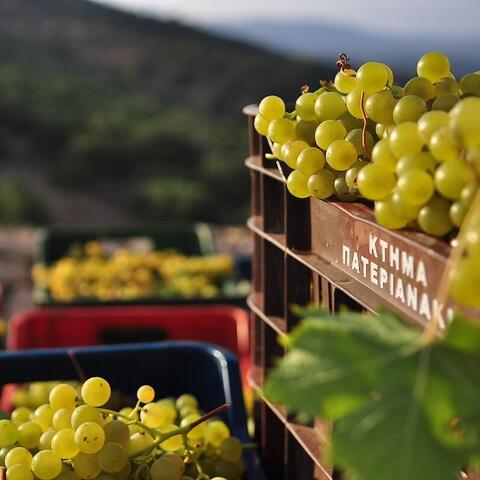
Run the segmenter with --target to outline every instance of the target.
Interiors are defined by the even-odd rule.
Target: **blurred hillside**
[[[240,113],[241,107],[271,92],[292,98],[304,83],[315,84],[319,79],[331,77],[332,72],[318,63],[288,59],[236,41],[228,40],[173,22],[149,19],[118,11],[82,0],[0,0],[0,222],[19,222],[134,221],[166,219],[201,219],[219,222],[243,221],[247,210],[248,178],[242,159],[246,151],[245,122]]]

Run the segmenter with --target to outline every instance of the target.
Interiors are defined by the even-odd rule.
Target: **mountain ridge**
[[[356,65],[369,60],[382,61],[410,76],[415,75],[415,63],[423,53],[432,50],[441,50],[450,56],[454,69],[461,75],[480,68],[480,57],[472,54],[472,46],[480,43],[480,34],[475,36],[455,37],[420,35],[413,38],[396,33],[370,32],[361,28],[339,24],[310,21],[278,21],[260,18],[247,22],[232,22],[221,24],[212,24],[206,27],[208,30],[269,49],[273,52],[298,56],[315,61],[329,61],[333,62],[339,52],[344,51],[348,53]]]
[[[293,78],[292,72],[285,74],[281,64],[288,64],[290,71],[298,71],[298,86],[304,81],[314,81],[325,68],[321,62],[289,59],[243,42],[230,39],[223,39],[213,33],[168,20],[155,19],[114,9],[111,7],[83,0],[42,0],[2,0],[0,7],[0,35],[10,41],[20,38],[24,46],[40,54],[45,59],[61,62],[68,67],[71,62],[89,69],[94,67],[104,73],[110,68],[141,82],[140,86],[152,94],[179,99],[178,90],[187,87],[187,100],[198,101],[200,96],[208,103],[199,106],[216,107],[211,90],[212,82],[221,91],[221,95],[227,95],[229,90],[237,92],[235,108],[240,108],[242,104],[257,101],[261,93],[271,90],[283,95],[291,93],[284,85]],[[248,73],[235,71],[241,59],[250,66]],[[113,44],[109,43],[114,38]]]
[[[246,122],[241,112],[242,107],[272,93],[294,99],[304,83],[313,83],[332,74],[334,69],[319,62],[293,59],[253,46],[171,21],[149,18],[83,0],[1,0],[0,5],[0,166],[0,174],[17,175],[9,190],[19,183],[26,192],[35,186],[24,171],[41,172],[35,190],[43,195],[51,221],[64,220],[68,212],[59,215],[58,208],[49,208],[58,196],[58,188],[65,193],[65,204],[77,211],[76,221],[87,222],[100,220],[84,209],[71,207],[80,200],[79,191],[98,199],[99,204],[114,206],[120,212],[116,217],[144,221],[164,219],[224,222],[243,222],[248,212],[248,174],[242,163],[246,152]],[[29,153],[18,168],[15,153],[10,147],[21,144]],[[20,215],[12,204],[13,215],[0,215],[0,220]],[[9,131],[15,142],[8,140]]]

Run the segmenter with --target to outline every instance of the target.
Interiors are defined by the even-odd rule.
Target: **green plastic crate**
[[[130,238],[145,239],[149,241],[153,250],[163,250],[172,249],[187,255],[210,255],[215,253],[212,230],[206,223],[160,223],[155,225],[137,226],[126,226],[56,225],[50,226],[43,229],[40,236],[36,261],[48,266],[60,259],[70,254],[72,247],[82,245],[89,241],[96,240],[104,240],[122,241]],[[94,299],[75,300],[68,302],[59,302],[52,299],[48,293],[42,289],[36,288],[33,293],[35,306],[72,306],[86,305],[90,306],[133,305],[214,304],[227,304],[239,306],[246,306],[246,294],[228,293],[212,298],[153,297],[130,300],[101,301]]]
[[[101,226],[81,225],[77,226],[69,225],[55,225],[44,228],[41,233],[38,248],[37,262],[49,265],[69,254],[70,249],[75,245],[82,245],[91,240],[125,240],[132,237],[148,239],[155,250],[174,249],[187,255],[209,255],[214,253],[213,235],[209,226],[203,223],[161,223],[156,225],[136,226]]]

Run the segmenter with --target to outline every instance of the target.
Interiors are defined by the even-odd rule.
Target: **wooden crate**
[[[245,162],[251,174],[251,216],[247,222],[253,236],[253,290],[248,300],[251,316],[252,371],[249,379],[261,398],[255,409],[257,434],[261,455],[269,478],[289,480],[334,480],[342,477],[328,463],[324,453],[329,434],[329,426],[320,420],[309,426],[301,424],[281,407],[272,404],[260,394],[264,378],[277,358],[286,354],[277,339],[291,330],[299,320],[290,310],[291,305],[317,304],[333,313],[345,306],[355,311],[376,313],[382,306],[394,311],[408,322],[423,327],[438,313],[439,328],[444,328],[453,312],[451,303],[440,304],[435,297],[450,251],[448,243],[417,232],[394,232],[381,227],[376,223],[369,206],[358,203],[327,202],[315,199],[297,199],[287,192],[285,178],[290,170],[285,166],[280,170],[275,162],[264,157],[270,150],[265,138],[256,133],[253,122],[257,109],[254,105],[243,109],[248,118],[249,156]],[[469,475],[469,480],[479,478]]]

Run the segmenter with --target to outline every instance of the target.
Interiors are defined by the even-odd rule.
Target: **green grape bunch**
[[[104,408],[112,393],[108,381],[99,377],[91,377],[77,388],[70,383],[57,383],[50,389],[47,401],[33,410],[26,406],[17,407],[12,411],[10,419],[0,420],[0,466],[6,470],[6,480],[193,480],[240,480],[244,477],[245,467],[242,459],[244,446],[238,439],[232,436],[229,427],[221,420],[213,416],[221,409],[202,415],[196,397],[186,393],[176,399],[170,398],[155,400],[155,391],[150,385],[142,385],[137,392],[137,404],[133,407],[125,407],[117,411]]]
[[[480,71],[467,74],[458,81],[452,71],[449,58],[441,52],[428,52],[417,62],[417,74],[403,86],[394,84],[394,74],[388,65],[376,62],[367,62],[354,71],[343,53],[337,64],[340,69],[332,82],[322,81],[320,89],[311,92],[305,87],[296,101],[294,112],[287,112],[284,101],[276,95],[266,96],[260,103],[254,124],[258,133],[267,137],[272,149],[271,160],[284,162],[291,170],[287,179],[287,190],[298,198],[313,197],[324,200],[332,198],[342,201],[364,200],[372,205],[375,218],[381,226],[391,229],[414,229],[435,237],[452,238],[461,227],[479,192],[480,180]],[[480,307],[480,297],[474,286],[480,284],[479,254],[480,236],[480,221],[470,228],[466,255],[454,277],[452,295],[457,302],[468,307]],[[475,206],[480,210],[480,197]]]

